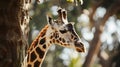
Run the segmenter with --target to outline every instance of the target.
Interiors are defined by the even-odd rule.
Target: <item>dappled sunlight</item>
[[[81,40],[85,47],[85,53],[79,53],[74,50],[76,49],[68,48],[58,49],[57,50],[56,45],[51,46],[49,50],[52,54],[55,54],[51,52],[55,52],[56,54],[59,58],[59,60],[61,59],[62,61],[61,62],[64,66],[68,66],[67,67],[71,65],[71,67],[72,67],[72,64],[74,67],[74,64],[79,65],[78,67],[81,67],[84,63],[87,55],[89,51],[90,46],[94,44],[93,43],[91,44],[92,41],[98,33],[97,34],[93,34],[95,33],[97,29],[96,28],[97,23],[98,25],[102,23],[102,20],[104,20],[104,16],[106,15],[107,10],[108,9],[102,6],[100,6],[96,8],[94,13],[93,16],[91,15],[92,9],[91,7],[84,8],[84,9],[80,7],[76,7],[72,5],[69,5],[63,1],[62,2],[58,3],[63,6],[64,4],[64,8],[68,10],[68,20],[69,20],[75,23],[75,28],[79,34],[79,35],[81,38]],[[102,32],[100,36],[100,42],[102,42],[100,47],[98,51],[99,54],[103,56],[106,60],[109,59],[109,55],[111,50],[112,52],[115,48],[116,43],[115,43],[117,40],[120,41],[120,29],[119,31],[120,27],[120,20],[116,18],[116,15],[111,15],[106,22],[104,26],[102,26],[103,28]],[[55,5],[57,4],[51,6],[51,4],[46,6],[49,7],[49,9],[45,9],[46,7],[45,8],[41,7],[40,11],[45,11],[47,12],[43,12],[39,14],[42,15],[42,13],[46,13],[45,14],[49,12],[51,16],[52,15],[55,15],[52,17],[56,17],[58,15],[57,10],[59,5]],[[93,65],[95,67],[101,67],[102,65],[100,63],[101,59],[100,58],[96,56],[96,58],[94,58],[95,62]],[[44,6],[46,5],[42,5],[44,4],[43,0],[42,1],[40,5],[39,3],[39,8],[40,6]],[[46,1],[47,3],[51,1],[48,1],[50,0]],[[44,22],[42,21],[40,21],[41,23],[43,22],[44,25]],[[53,1],[54,3],[57,1]],[[39,18],[41,19],[44,17]],[[32,38],[35,37],[34,35]],[[52,55],[55,57],[57,56]],[[48,56],[47,56],[45,57],[50,57]],[[92,17],[92,22],[91,20]],[[119,37],[114,37],[117,36]],[[61,51],[56,51],[59,50]],[[95,49],[94,47],[93,49]],[[84,6],[84,3],[83,4]],[[97,46],[97,43],[96,44]],[[100,52],[102,53],[99,53]],[[57,54],[58,53],[60,54]]]
[[[111,34],[115,32],[117,32],[117,27],[115,21],[116,23],[116,20],[114,16],[111,16],[106,23],[105,27],[106,27],[107,30],[106,31]]]
[[[120,30],[118,30],[120,26],[119,25],[118,23],[120,23],[116,21],[114,16],[111,16],[106,23],[105,27],[105,31],[102,33],[101,38],[101,42],[106,43],[108,47],[105,47],[108,48],[110,51],[114,49],[114,45],[112,45],[115,39],[114,39],[112,35],[115,33],[119,34],[117,35],[120,36],[119,31]],[[102,46],[107,46],[105,44]],[[117,24],[118,24],[118,25],[117,26]],[[119,39],[119,38],[118,37],[118,39]],[[105,49],[106,48],[104,48],[104,49]]]
[[[89,41],[93,39],[93,32],[90,31],[89,28],[84,28],[81,30],[82,36],[83,34],[84,39]]]
[[[120,0],[0,0],[0,67],[53,67],[120,67]]]
[[[77,18],[79,19],[77,19],[79,23],[88,24],[89,22],[89,18],[86,14],[82,14]]]
[[[94,16],[94,19],[97,20],[98,18],[102,18],[105,14],[106,13],[106,9],[102,7],[98,7]]]

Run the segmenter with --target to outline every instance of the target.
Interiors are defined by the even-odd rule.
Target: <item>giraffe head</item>
[[[84,46],[81,42],[79,37],[75,31],[74,26],[72,23],[68,22],[67,17],[67,12],[63,9],[60,8],[58,11],[59,17],[57,20],[52,19],[51,17],[47,17],[48,23],[49,24],[45,26],[41,31],[37,38],[32,42],[31,46],[28,51],[28,53],[22,65],[22,67],[41,67],[41,65],[43,61],[49,46],[51,45],[49,44],[56,44],[66,47],[70,47],[74,48],[79,52],[84,52]]]
[[[79,52],[84,52],[84,47],[83,43],[81,43],[80,39],[76,32],[75,31],[73,23],[68,22],[67,17],[67,13],[65,9],[60,9],[62,8],[58,9],[58,13],[59,17],[57,20],[52,19],[52,18],[47,16],[48,23],[50,28],[49,29],[47,32],[50,33],[45,36],[49,37],[46,39],[49,39],[48,42],[53,44],[57,44],[65,47],[70,47],[74,48]]]

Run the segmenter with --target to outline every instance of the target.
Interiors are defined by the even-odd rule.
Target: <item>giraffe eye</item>
[[[72,24],[68,24],[68,26],[67,24],[68,30],[72,30],[73,28]]]
[[[63,34],[67,32],[67,30],[65,28],[64,30],[60,30],[61,33]]]

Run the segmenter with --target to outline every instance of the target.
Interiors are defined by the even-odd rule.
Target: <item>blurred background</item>
[[[42,65],[42,67],[119,67],[120,63],[120,0],[82,0],[84,1],[76,0],[40,0],[40,2],[38,2],[34,0],[32,0],[32,2],[31,9],[29,13],[32,18],[30,22],[29,45],[30,44],[38,34],[40,31],[47,23],[46,15],[48,14],[55,18],[57,17],[57,10],[59,6],[66,9],[68,13],[68,20],[75,23],[75,29],[79,35],[81,39],[84,44],[85,48],[85,53],[79,53],[74,50],[75,49],[69,48],[64,48],[60,46],[56,45],[52,45],[49,50]],[[84,2],[83,3],[83,4],[80,3]]]

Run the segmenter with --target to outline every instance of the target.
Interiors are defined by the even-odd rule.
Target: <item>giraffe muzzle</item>
[[[75,41],[75,49],[79,52],[85,52],[84,46],[82,42],[78,41]]]

